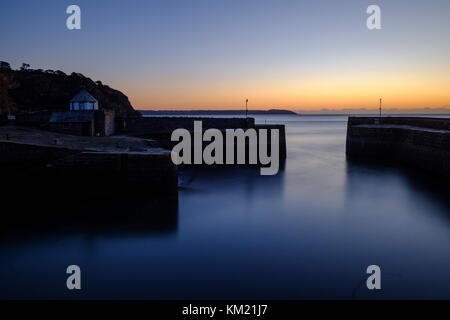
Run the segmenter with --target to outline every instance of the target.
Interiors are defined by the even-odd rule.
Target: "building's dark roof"
[[[83,89],[73,98],[72,98],[70,102],[98,102],[91,94],[84,89]]]
[[[69,111],[67,112],[53,112],[50,118],[50,123],[79,123],[90,122],[94,120],[94,112],[90,111]]]

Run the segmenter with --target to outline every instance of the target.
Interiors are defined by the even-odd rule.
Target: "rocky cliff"
[[[42,110],[59,111],[69,110],[69,101],[83,88],[90,92],[99,102],[99,106],[102,108],[116,111],[116,116],[123,117],[139,117],[140,113],[136,112],[131,105],[128,99],[124,94],[105,85],[98,81],[96,82],[80,74],[74,73],[67,75],[60,71],[24,70],[17,70],[0,69],[0,116],[10,113],[15,114],[26,112]]]

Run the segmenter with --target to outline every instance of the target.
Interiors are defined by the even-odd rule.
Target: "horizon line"
[[[262,108],[248,109],[249,113],[253,112],[288,111],[299,113],[303,113],[340,112],[369,112],[379,113],[379,108],[346,108],[334,109],[330,108],[312,109],[283,108],[270,107],[268,108]],[[142,108],[134,108],[138,111],[161,112],[245,112],[245,109],[225,108],[211,108],[185,109],[181,107],[175,107],[171,109],[150,108],[152,109]],[[450,105],[446,105],[441,107],[424,107],[398,108],[394,107],[390,108],[382,108],[382,112],[398,112],[402,113],[413,112],[432,112],[441,111],[450,113]]]

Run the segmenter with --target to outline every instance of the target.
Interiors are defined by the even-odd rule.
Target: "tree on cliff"
[[[3,70],[11,70],[11,67],[9,63],[4,61],[0,61],[0,69]]]
[[[99,101],[99,105],[106,109],[115,111],[117,117],[141,117],[140,113],[135,111],[126,96],[121,92],[105,86],[100,86],[90,79],[76,73],[72,76],[64,75],[63,71],[39,72],[29,69],[24,70],[0,70],[0,111],[7,114],[10,112],[14,114],[36,111],[46,110],[51,111],[63,111],[67,110],[70,100],[83,88],[87,90]]]
[[[22,63],[22,65],[20,69],[21,71],[25,71],[29,69],[30,67],[30,65],[26,63]]]

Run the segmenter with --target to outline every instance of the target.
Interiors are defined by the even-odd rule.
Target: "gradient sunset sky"
[[[67,73],[78,72],[109,85],[125,93],[136,109],[244,109],[246,97],[254,109],[280,108],[314,110],[324,108],[374,108],[382,96],[385,108],[408,108],[439,107],[450,104],[450,0],[319,0],[311,1],[289,0],[128,0],[76,0],[70,1],[2,0],[0,14],[0,60],[9,61],[14,69],[26,61],[33,68],[61,70]],[[371,4],[380,5],[382,12],[382,30],[369,31],[366,26],[366,9]],[[80,5],[82,13],[82,29],[70,31],[66,27],[66,7],[71,4]]]

